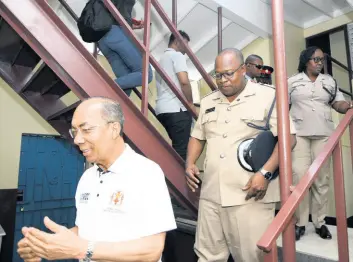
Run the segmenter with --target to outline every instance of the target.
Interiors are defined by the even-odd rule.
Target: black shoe
[[[319,228],[315,228],[315,232],[323,239],[332,239],[332,236],[326,225],[323,225]]]
[[[296,241],[298,241],[301,237],[302,236],[304,235],[305,231],[305,226],[295,226],[295,231]]]

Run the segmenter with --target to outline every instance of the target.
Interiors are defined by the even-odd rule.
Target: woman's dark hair
[[[321,50],[321,49],[315,46],[311,46],[301,52],[299,59],[298,71],[299,73],[307,71],[306,70],[306,65],[307,63],[315,52],[317,49]]]

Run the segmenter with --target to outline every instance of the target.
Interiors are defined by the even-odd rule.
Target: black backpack
[[[97,42],[110,30],[113,23],[114,19],[110,13],[106,8],[102,0],[90,0],[86,5],[83,10],[77,22],[78,29],[81,36],[84,42],[90,43]]]

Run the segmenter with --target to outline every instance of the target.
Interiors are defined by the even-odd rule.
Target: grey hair
[[[85,100],[85,101],[93,99],[97,99],[100,100],[102,108],[102,118],[108,123],[118,122],[119,123],[121,128],[120,132],[120,136],[124,135],[123,134],[123,130],[125,118],[121,107],[119,103],[116,101],[112,99],[105,97],[92,97]]]
[[[234,54],[236,58],[239,62],[241,64],[245,63],[244,62],[244,58],[242,53],[239,49],[233,48],[226,48],[224,49],[217,55],[220,56],[224,54],[229,53]]]

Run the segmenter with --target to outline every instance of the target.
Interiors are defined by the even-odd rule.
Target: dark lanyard
[[[264,131],[269,131],[270,129],[270,120],[274,107],[276,100],[276,96],[275,96],[272,103],[269,111],[267,116],[267,120],[265,126],[262,126],[256,125],[252,123],[247,123],[247,124],[249,127]]]

